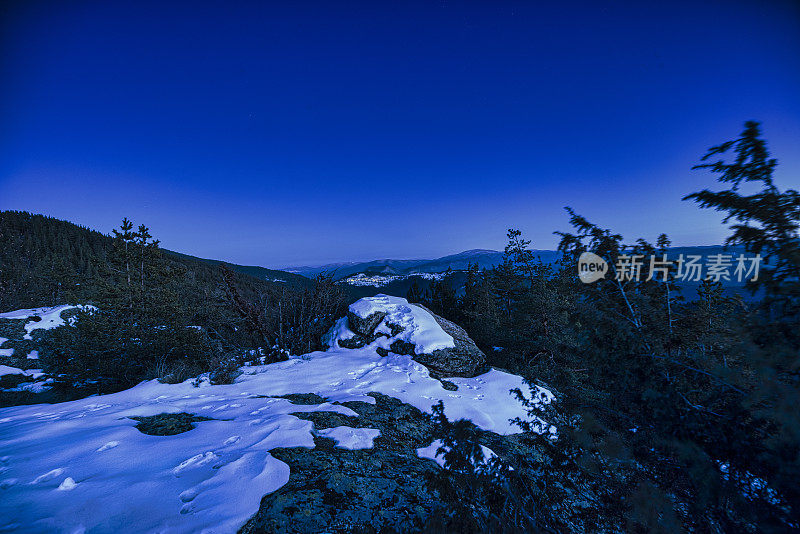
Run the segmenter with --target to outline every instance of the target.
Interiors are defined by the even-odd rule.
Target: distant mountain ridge
[[[500,251],[481,249],[473,249],[435,259],[407,259],[403,260],[383,259],[361,262],[335,263],[316,266],[307,266],[284,269],[287,272],[312,278],[322,272],[333,273],[336,280],[344,280],[362,274],[372,277],[406,277],[416,274],[442,273],[450,269],[454,271],[466,271],[470,265],[477,264],[479,268],[492,268],[502,263],[504,254]],[[729,254],[736,255],[745,251],[740,246],[725,247],[721,245],[706,245],[702,246],[682,246],[672,247],[667,250],[668,260],[675,261],[681,255],[699,255],[706,259],[715,254]],[[532,250],[534,256],[547,264],[555,262],[561,255],[557,250]],[[725,286],[741,286],[744,284],[733,280],[723,281]],[[695,285],[689,282],[688,286]]]
[[[491,268],[501,263],[503,259],[503,252],[489,249],[472,249],[434,259],[409,259],[405,260],[387,259],[381,259],[364,262],[333,263],[317,266],[290,267],[282,270],[312,278],[322,272],[333,272],[336,279],[343,279],[359,273],[396,275],[407,275],[415,273],[434,273],[445,272],[448,268],[456,271],[465,270],[472,264],[477,264],[479,268]],[[558,255],[557,251],[549,250],[533,250],[534,254],[541,257],[545,263],[553,262]]]
[[[333,272],[336,279],[343,279],[358,273],[400,275],[404,275],[416,272],[422,272],[426,273],[446,271],[448,267],[454,270],[465,270],[470,263],[477,263],[482,267],[490,267],[502,261],[502,252],[490,250],[476,249],[434,259],[379,259],[363,262],[345,262],[325,264],[316,266],[306,266],[290,267],[282,270],[312,278],[323,272]]]

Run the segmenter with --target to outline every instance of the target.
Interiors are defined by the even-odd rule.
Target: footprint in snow
[[[1,481],[0,482],[0,489],[7,489],[17,484],[18,480],[19,479],[13,478],[8,478],[10,479],[5,479]]]
[[[238,442],[241,438],[241,436],[236,435],[228,438],[224,443],[225,446],[234,444]]]
[[[63,468],[56,468],[44,474],[39,476],[32,481],[31,484],[37,484],[47,482],[59,476],[64,473],[65,469]]]
[[[182,492],[179,496],[182,502],[187,503],[193,501],[199,493],[199,489],[195,487],[189,489]]]
[[[103,452],[107,450],[112,449],[118,446],[120,442],[116,441],[112,441],[105,443],[102,447],[98,448],[96,452]]]
[[[173,469],[173,473],[177,476],[182,472],[188,469],[199,467],[218,459],[217,455],[210,451],[205,453],[201,453],[185,460]]]

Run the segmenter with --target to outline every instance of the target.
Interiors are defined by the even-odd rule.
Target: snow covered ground
[[[296,412],[329,411],[353,416],[358,414],[336,402],[356,400],[375,403],[369,392],[381,392],[430,413],[433,405],[442,400],[448,419],[468,418],[481,428],[504,435],[520,431],[510,420],[516,417],[531,420],[526,411],[508,391],[519,387],[527,396],[548,404],[553,396],[543,388],[533,393],[520,377],[496,370],[474,378],[451,378],[458,391],[445,390],[440,382],[430,377],[427,369],[407,356],[379,356],[375,350],[383,338],[359,350],[335,347],[274,364],[242,368],[244,372],[232,385],[210,385],[207,380],[170,385],[151,381],[115,394],[52,405],[35,405],[0,409],[0,531],[31,532],[236,532],[258,509],[262,496],[281,487],[289,479],[289,467],[269,454],[276,447],[314,447],[313,435],[332,437],[340,447],[351,449],[371,448],[379,430],[342,427],[316,431],[312,423],[289,414]],[[360,313],[380,307],[405,324],[425,327],[411,330],[421,343],[440,343],[447,336],[436,323],[430,324],[418,308],[399,299],[356,303]],[[170,436],[153,436],[140,433],[131,417],[184,412],[210,418],[186,433]],[[314,393],[328,400],[320,405],[297,405],[276,396],[294,393]],[[338,325],[340,335],[346,325]]]

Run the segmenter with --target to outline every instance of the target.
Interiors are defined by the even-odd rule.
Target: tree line
[[[344,294],[329,276],[323,275],[307,284],[277,283],[243,273],[246,268],[205,261],[163,250],[146,225],[136,225],[126,217],[110,236],[54,218],[7,210],[0,217],[0,309],[7,310],[73,303],[93,305],[94,309],[73,312],[73,328],[61,328],[37,334],[42,366],[57,378],[57,388],[106,393],[132,386],[144,379],[157,378],[175,383],[207,372],[214,382],[231,381],[244,360],[270,361],[321,348],[320,337],[344,311]]]
[[[604,497],[592,503],[590,524],[598,530],[732,532],[783,532],[800,526],[800,413],[800,308],[800,195],[794,190],[780,190],[773,177],[777,162],[770,156],[757,123],[747,122],[740,137],[711,148],[695,168],[713,173],[723,188],[687,194],[684,199],[721,213],[731,232],[726,244],[766,258],[757,279],[747,285],[756,298],[747,301],[725,291],[720,281],[703,280],[695,294],[686,294],[674,281],[675,265],[670,266],[670,278],[651,276],[646,261],[639,279],[615,275],[615,265],[622,256],[663,254],[671,243],[665,234],[652,243],[640,239],[632,243],[567,208],[572,231],[559,232],[561,259],[553,265],[540,262],[519,230],[509,230],[503,263],[492,269],[470,268],[462,293],[441,282],[424,292],[414,287],[407,297],[464,326],[494,364],[557,390],[561,437],[555,444],[541,443],[554,462],[546,473],[520,457],[496,507],[465,507],[463,495],[452,503],[461,519],[476,516],[472,525],[503,524],[511,531],[572,529],[549,514],[584,480]],[[588,250],[608,260],[611,273],[593,284],[582,284],[577,275],[577,259]],[[456,478],[450,478],[449,487],[466,487]],[[558,471],[557,484],[542,482]],[[483,488],[487,482],[472,478],[473,483]],[[498,495],[497,489],[480,493]]]

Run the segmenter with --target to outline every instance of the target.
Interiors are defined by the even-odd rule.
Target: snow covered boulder
[[[436,378],[451,377],[472,377],[485,370],[485,356],[461,327],[436,315],[422,306],[408,303],[405,299],[381,294],[374,297],[363,298],[349,306],[347,317],[340,320],[326,335],[323,341],[331,348],[355,349],[369,346],[382,355],[392,353],[411,356],[429,369],[431,376]]]
[[[435,378],[459,376],[466,377],[473,377],[486,371],[486,356],[477,346],[462,327],[427,310],[424,306],[416,305],[422,309],[428,311],[434,318],[443,331],[452,337],[454,341],[454,347],[436,350],[429,354],[415,354],[414,359],[427,367]]]

